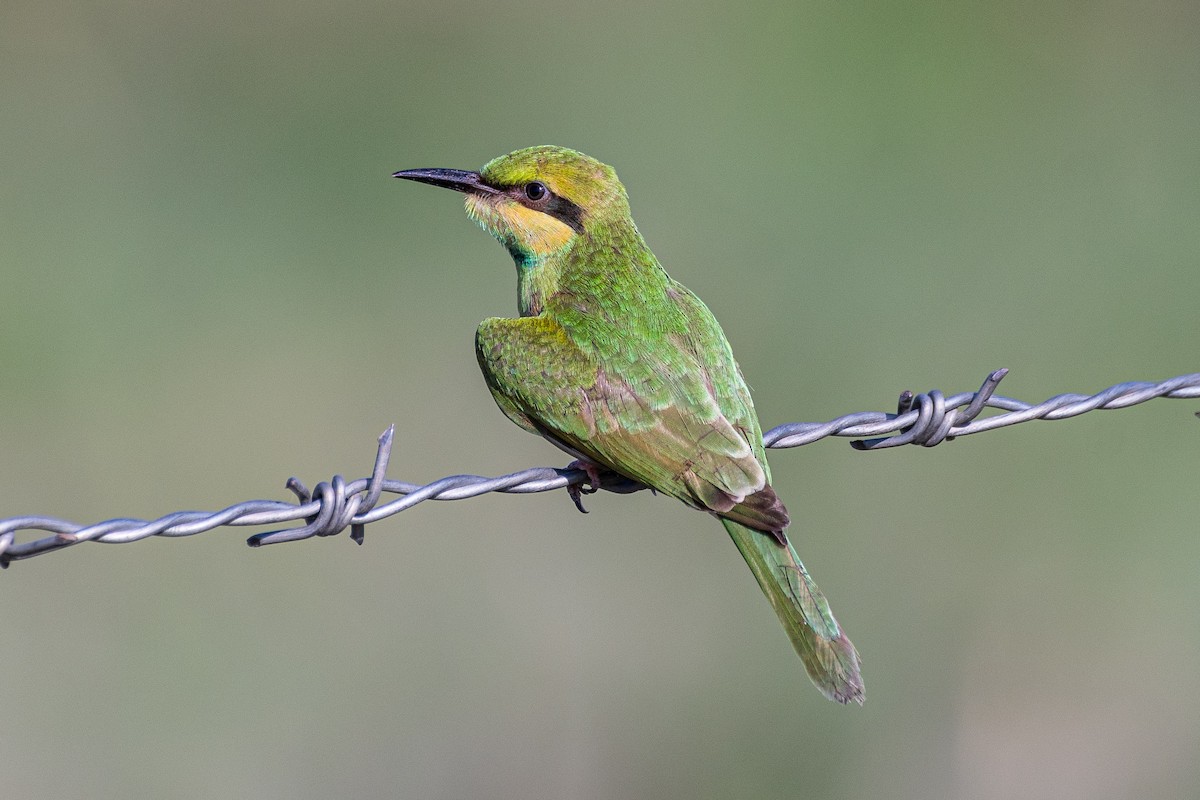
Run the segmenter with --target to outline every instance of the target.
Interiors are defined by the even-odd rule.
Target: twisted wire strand
[[[254,534],[247,544],[257,546],[337,534],[349,527],[353,541],[362,544],[366,525],[394,515],[427,500],[459,500],[493,492],[520,494],[549,491],[590,482],[584,469],[533,468],[500,476],[454,475],[423,485],[385,478],[395,433],[393,424],[380,437],[372,476],[348,482],[339,474],[311,490],[293,476],[285,486],[296,495],[297,503],[278,500],[249,500],[215,512],[178,511],[151,521],[121,518],[85,525],[45,516],[23,516],[0,520],[0,566],[83,542],[128,543],[154,536],[175,537],[190,536],[220,527],[278,525],[304,520],[301,526]],[[1131,382],[1114,385],[1094,395],[1060,394],[1034,405],[994,394],[1007,369],[991,372],[977,390],[945,397],[938,389],[916,395],[907,391],[900,395],[896,413],[862,412],[848,414],[824,423],[788,423],[765,432],[763,441],[768,448],[794,448],[833,436],[853,438],[851,445],[860,450],[876,450],[910,444],[931,447],[956,437],[997,429],[1033,420],[1061,420],[1095,410],[1124,408],[1156,398],[1200,399],[1200,373],[1182,375],[1156,383]],[[614,473],[601,470],[598,488],[624,494],[646,487]],[[42,530],[53,535],[17,543],[17,532]],[[1003,413],[980,418],[985,408],[1000,409]],[[380,505],[384,493],[400,496]]]

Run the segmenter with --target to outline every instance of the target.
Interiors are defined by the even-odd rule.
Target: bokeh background
[[[503,419],[479,378],[471,343],[479,319],[515,312],[515,280],[508,256],[464,218],[457,196],[389,178],[396,168],[477,167],[495,155],[538,142],[571,145],[618,167],[642,230],[668,270],[707,300],[723,323],[754,389],[764,426],[892,407],[901,389],[968,391],[997,366],[1012,369],[1000,393],[1029,400],[1200,370],[1200,7],[1191,2],[842,3],[236,2],[5,0],[0,18],[0,517],[42,513],[85,522],[284,497],[283,479],[366,475],[380,430],[398,424],[391,477],[414,481],[564,463],[561,454]],[[650,495],[591,497],[586,518],[560,493],[426,505],[369,528],[362,549],[345,538],[247,550],[240,530],[120,546],[88,545],[14,565],[1,576],[0,748],[6,797],[821,798],[1175,798],[1200,795],[1200,424],[1195,401],[1158,401],[1136,408],[994,432],[935,448],[862,454],[835,440],[771,456],[801,552],[865,657],[866,707],[836,707],[811,688],[780,627],[722,529],[701,515]]]

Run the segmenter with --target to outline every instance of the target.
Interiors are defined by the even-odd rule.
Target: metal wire
[[[190,536],[220,527],[275,525],[303,520],[303,526],[255,534],[248,539],[248,545],[257,546],[337,534],[349,527],[353,541],[362,544],[365,525],[392,516],[429,499],[458,500],[493,492],[520,494],[549,491],[590,482],[584,469],[533,468],[497,477],[453,475],[423,486],[384,478],[394,438],[394,424],[381,435],[372,476],[347,483],[339,474],[310,491],[294,476],[285,483],[299,501],[249,500],[215,512],[179,511],[153,520],[113,519],[86,526],[50,517],[26,516],[0,520],[0,566],[83,542],[127,543],[155,536],[175,537]],[[772,449],[802,446],[830,436],[853,437],[852,446],[860,450],[875,450],[910,444],[930,447],[954,438],[1038,419],[1061,420],[1094,410],[1124,408],[1156,398],[1200,398],[1200,373],[1183,375],[1156,383],[1140,382],[1120,383],[1093,395],[1061,394],[1035,405],[993,394],[1008,370],[1002,369],[990,373],[977,391],[945,396],[937,389],[923,394],[901,393],[896,413],[864,412],[848,414],[824,423],[789,423],[766,431],[763,442]],[[617,474],[601,471],[599,488],[622,494],[646,488]],[[25,542],[16,542],[16,533],[24,531],[49,531],[53,535]],[[978,418],[985,408],[1001,409],[1004,413]],[[379,506],[384,492],[401,496]]]

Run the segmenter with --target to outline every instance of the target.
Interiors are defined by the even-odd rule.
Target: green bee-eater
[[[519,150],[491,161],[479,172],[445,169],[415,169],[394,173],[398,177],[464,192],[468,215],[503,244],[517,264],[519,319],[493,318],[481,322],[476,335],[477,356],[487,384],[501,410],[514,422],[574,455],[596,483],[597,467],[609,470],[720,518],[786,629],[814,684],[828,697],[839,702],[864,701],[859,657],[785,535],[790,516],[772,487],[759,424],[749,392],[721,327],[704,303],[665,272],[633,223],[625,190],[612,168],[571,149],[542,146]]]

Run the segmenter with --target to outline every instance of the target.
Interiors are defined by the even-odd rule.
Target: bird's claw
[[[571,484],[567,486],[568,495],[581,513],[590,513],[584,508],[581,495],[597,493],[601,485],[599,467],[593,463],[581,460],[575,460],[566,468],[583,470],[588,476],[588,485],[580,484]]]

